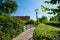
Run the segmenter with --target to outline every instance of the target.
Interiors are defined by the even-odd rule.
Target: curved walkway
[[[34,28],[31,28],[27,30],[21,34],[17,37],[12,40],[31,40],[29,39],[33,37],[33,34]]]

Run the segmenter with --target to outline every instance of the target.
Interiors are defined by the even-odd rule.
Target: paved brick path
[[[17,37],[12,40],[27,40],[33,37],[33,34],[34,28],[31,28],[21,34]]]

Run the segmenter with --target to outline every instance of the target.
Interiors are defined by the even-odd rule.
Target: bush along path
[[[36,40],[60,40],[60,28],[54,27],[48,25],[42,24],[40,24],[34,31],[33,35],[33,39]]]
[[[21,20],[19,20],[15,18],[8,15],[0,15],[0,40],[12,40],[12,38],[14,38],[19,34],[23,32],[23,30],[24,22]]]

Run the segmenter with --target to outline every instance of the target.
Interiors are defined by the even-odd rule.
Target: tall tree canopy
[[[60,20],[60,14],[59,16],[60,13],[60,0],[51,0],[43,2],[45,3],[54,5],[58,4],[57,8],[50,8],[46,6],[46,7],[42,5],[42,7],[41,5],[42,11],[46,12],[47,10],[48,12],[48,14],[57,14],[58,18],[59,17],[58,20]]]
[[[42,5],[41,7],[46,10],[48,11],[52,11],[48,13],[53,14],[60,13],[60,1],[58,0],[49,0],[51,1],[47,1],[43,2],[46,3],[54,5],[58,4],[58,7],[57,8],[53,8],[45,7]]]
[[[15,0],[0,0],[0,14],[9,14],[14,13],[17,9],[18,6]]]

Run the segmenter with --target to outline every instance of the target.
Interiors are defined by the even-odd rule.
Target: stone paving
[[[21,34],[17,37],[12,40],[31,40],[29,39],[33,37],[34,26],[33,28],[31,28],[27,30]]]

